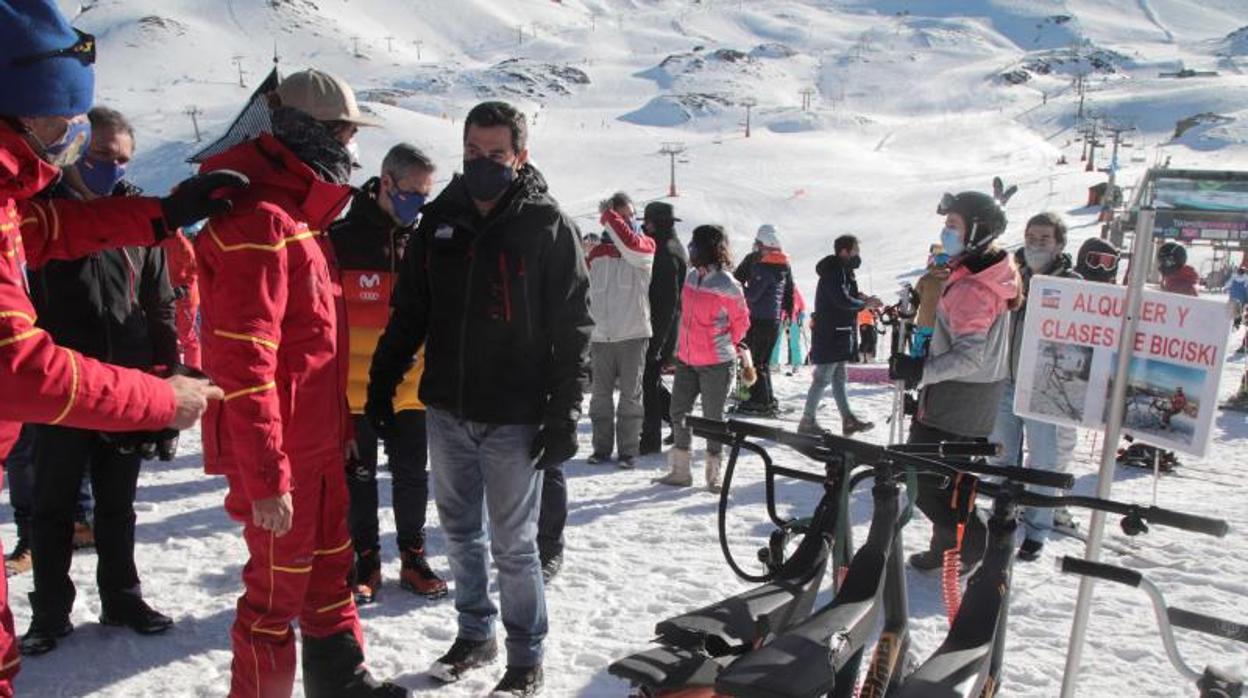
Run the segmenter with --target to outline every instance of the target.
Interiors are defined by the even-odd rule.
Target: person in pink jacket
[[[741,284],[732,276],[727,234],[720,225],[704,225],[694,229],[690,249],[690,267],[681,296],[682,312],[676,353],[677,359],[670,413],[675,442],[668,454],[669,473],[654,482],[675,486],[691,486],[691,454],[692,434],[684,420],[701,394],[703,417],[722,420],[726,400],[733,381],[739,346],[749,328],[749,312]],[[718,492],[719,486],[722,445],[708,441],[705,467],[707,488]]]

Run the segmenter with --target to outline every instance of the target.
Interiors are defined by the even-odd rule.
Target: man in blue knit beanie
[[[235,173],[217,173],[185,181],[167,198],[110,198],[87,202],[35,198],[61,177],[60,166],[71,164],[90,137],[85,115],[93,100],[95,39],[72,28],[50,0],[0,0],[0,394],[22,398],[0,400],[0,464],[12,447],[22,423],[51,424],[105,431],[144,432],[190,428],[207,407],[208,400],[223,398],[221,391],[203,380],[180,376],[164,379],[139,371],[103,364],[55,344],[36,324],[36,314],[27,292],[25,269],[53,259],[69,259],[112,247],[154,244],[177,228],[229,209],[229,200],[216,198],[222,189],[246,186],[246,180]],[[4,580],[0,577],[0,698],[12,696],[19,660]],[[46,629],[50,637],[63,637],[73,630],[67,618]]]

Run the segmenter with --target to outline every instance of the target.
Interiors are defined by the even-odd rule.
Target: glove
[[[534,468],[541,470],[557,467],[575,456],[578,449],[575,424],[568,426],[561,425],[549,426],[545,425],[540,428],[531,445],[530,456]]]
[[[179,441],[179,437],[176,432],[172,437],[160,440],[156,444],[157,454],[160,461],[168,462],[173,460],[176,456]]]
[[[916,387],[922,379],[924,360],[902,354],[896,354],[889,358],[889,376],[891,380],[903,380],[908,390]]]
[[[365,416],[376,435],[385,441],[398,437],[397,419],[393,406],[393,398],[377,398],[369,396],[365,406]]]
[[[232,204],[229,199],[215,196],[223,189],[240,189],[249,186],[249,179],[243,174],[229,170],[220,170],[190,177],[174,187],[170,194],[159,200],[167,233],[200,220],[225,213],[232,209]]]

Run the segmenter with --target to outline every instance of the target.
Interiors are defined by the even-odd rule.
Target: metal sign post
[[[1139,210],[1130,262],[1130,275],[1111,396],[1098,480],[1097,497],[1104,499],[1110,498],[1116,463],[1116,450],[1120,440],[1125,411],[1125,400],[1134,339],[1138,328],[1143,299],[1143,287],[1152,263],[1152,244],[1155,210],[1150,207]],[[1070,698],[1074,696],[1091,607],[1093,578],[1081,577],[1065,667],[1061,697]],[[1099,561],[1104,534],[1105,513],[1094,510],[1089,527],[1085,559],[1094,562]]]

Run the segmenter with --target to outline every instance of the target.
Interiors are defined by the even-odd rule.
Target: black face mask
[[[495,161],[486,157],[479,157],[465,162],[463,175],[464,183],[472,199],[482,202],[494,201],[500,197],[515,180],[517,173],[509,166]]]
[[[848,267],[852,270],[858,269],[861,265],[861,259],[859,255],[854,255],[849,257],[847,261]]]

